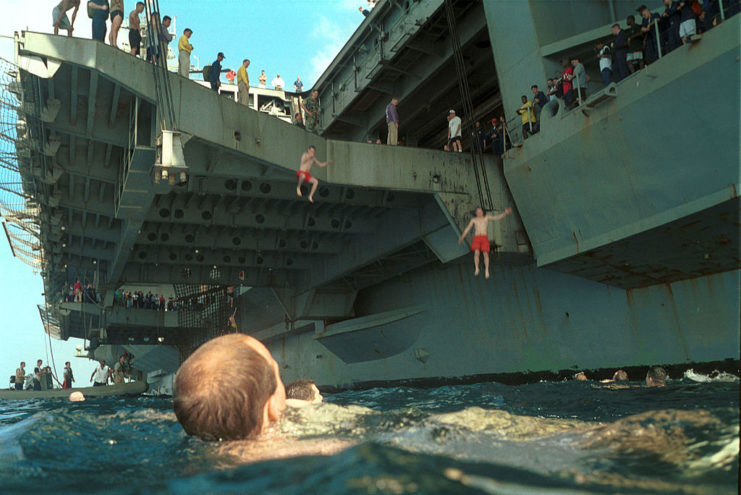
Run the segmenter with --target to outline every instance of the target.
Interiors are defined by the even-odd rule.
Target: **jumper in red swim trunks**
[[[487,235],[474,235],[473,240],[471,247],[471,251],[476,252],[474,251],[479,251],[488,253],[490,250],[490,245],[489,240]]]
[[[297,180],[298,178],[301,183],[304,182],[310,182],[313,177],[309,172],[301,170],[298,170],[296,174]],[[302,181],[301,179],[302,175],[304,177]]]
[[[479,257],[481,252],[483,252],[485,265],[485,278],[489,279],[489,253],[490,247],[487,232],[489,221],[496,221],[500,220],[511,213],[511,208],[506,208],[504,213],[495,216],[485,215],[482,208],[477,208],[474,217],[470,222],[458,240],[459,245],[475,226],[473,242],[470,248],[474,253],[475,276],[479,276]]]
[[[328,165],[333,163],[332,161],[322,162],[318,161],[315,157],[316,148],[312,145],[302,155],[299,169],[296,174],[297,180],[297,194],[300,198],[302,196],[301,185],[305,182],[311,184],[311,188],[308,199],[312,203],[314,202],[313,197],[318,185],[318,180],[310,175],[310,171],[312,166],[315,164],[321,167],[325,167]]]

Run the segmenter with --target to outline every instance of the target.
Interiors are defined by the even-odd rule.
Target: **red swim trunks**
[[[312,178],[311,174],[309,172],[300,170],[296,172],[296,177],[300,179],[303,174],[304,178],[303,181],[305,182],[309,182]]]
[[[490,245],[489,240],[487,235],[475,235],[471,246],[471,250],[474,251],[478,250],[479,251],[488,253],[490,250]]]

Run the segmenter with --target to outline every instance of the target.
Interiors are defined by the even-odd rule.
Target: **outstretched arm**
[[[504,212],[504,213],[497,215],[491,216],[493,215],[487,215],[487,219],[490,220],[496,221],[501,219],[508,215],[512,212],[511,208],[506,208]]]
[[[333,161],[321,162],[315,158],[313,159],[314,163],[320,167],[326,167],[326,166],[334,163]]]
[[[463,240],[468,234],[473,227],[474,226],[474,222],[475,221],[471,220],[461,235],[458,240],[458,243],[461,244]]]

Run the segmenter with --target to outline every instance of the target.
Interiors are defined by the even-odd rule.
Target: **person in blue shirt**
[[[644,5],[641,5],[638,10],[642,17],[643,18],[641,31],[646,34],[646,63],[650,63],[658,60],[658,45],[656,31],[654,24],[661,19],[659,14],[651,12],[649,8]]]
[[[209,77],[209,81],[212,89],[218,92],[220,85],[220,75],[222,70],[221,63],[225,58],[223,52],[219,52],[216,60],[211,66]]]
[[[668,21],[667,32],[669,51],[671,51],[681,46],[681,41],[679,34],[680,15],[677,9],[679,2],[675,0],[664,0],[663,2],[666,8],[662,14],[662,18]]]
[[[536,120],[535,128],[535,132],[539,131],[540,123],[540,115],[542,109],[548,101],[548,99],[542,91],[540,91],[537,85],[532,85],[531,90],[534,95],[532,101],[533,105],[533,109]]]
[[[107,31],[106,20],[107,20],[109,7],[108,0],[90,0],[87,5],[89,14],[92,14],[92,39],[103,42],[105,42],[105,39]]]

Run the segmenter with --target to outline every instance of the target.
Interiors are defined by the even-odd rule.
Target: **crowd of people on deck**
[[[664,11],[654,12],[644,4],[637,8],[641,23],[637,23],[634,14],[626,17],[625,28],[618,23],[611,26],[612,36],[597,40],[594,47],[601,79],[604,86],[619,82],[656,61],[685,44],[692,43],[698,36],[711,29],[724,19],[739,13],[741,2],[737,0],[663,0]],[[532,100],[523,94],[521,98],[522,104],[517,111],[521,118],[523,140],[540,131],[540,112],[549,101],[556,99],[562,100],[567,109],[574,109],[587,101],[589,77],[582,62],[578,56],[561,59],[562,73],[552,78],[548,78],[544,93],[535,84],[531,88],[533,95]]]
[[[94,304],[100,303],[100,295],[92,283],[88,283],[83,285],[78,278],[74,284],[65,283],[62,289],[61,296],[61,301],[68,303],[73,302],[96,303]]]
[[[166,300],[163,294],[154,294],[150,291],[145,294],[142,290],[136,291],[117,289],[114,292],[113,306],[129,309],[145,309],[163,311],[176,311],[181,308],[178,300],[171,295]]]
[[[71,367],[71,362],[67,361],[63,371],[63,382],[58,380],[50,366],[43,364],[43,360],[39,359],[32,373],[27,372],[25,362],[21,362],[15,372],[10,378],[11,390],[21,391],[26,390],[40,391],[54,389],[54,381],[63,389],[72,389],[75,382],[74,372]],[[134,355],[124,351],[112,369],[108,367],[103,359],[99,361],[100,366],[93,371],[90,380],[94,386],[102,386],[110,383],[121,384],[132,377],[133,368],[132,363]]]
[[[157,12],[151,12],[149,26],[142,28],[141,17],[147,6],[140,0],[128,14],[128,41],[131,55],[142,57],[142,44],[145,50],[144,57],[149,62],[157,63],[161,55],[166,54],[175,35],[169,31],[173,19],[167,15],[162,16]],[[124,0],[90,0],[86,2],[87,13],[92,23],[92,39],[118,47],[118,37],[125,15]],[[244,59],[238,70],[224,69],[221,65],[226,56],[220,51],[212,64],[204,67],[202,73],[212,89],[218,92],[221,86],[221,77],[223,73],[230,82],[238,84],[238,102],[249,106],[249,78],[247,70],[250,64],[249,59]],[[59,34],[60,30],[67,31],[68,36],[72,36],[77,15],[82,3],[82,0],[61,0],[54,8],[52,14],[54,34]],[[191,41],[194,31],[190,28],[185,28],[178,40],[178,74],[188,79],[191,72],[191,55],[194,49]],[[287,86],[279,72],[271,81],[272,88],[282,92]],[[258,78],[258,88],[267,88],[268,77],[263,69]],[[303,83],[298,75],[293,84],[294,91],[299,94],[303,92]],[[307,112],[306,124],[309,131],[310,118]],[[369,9],[375,2],[369,1]],[[107,23],[110,18],[110,33]],[[71,19],[67,14],[71,11]]]

